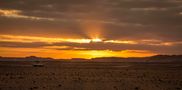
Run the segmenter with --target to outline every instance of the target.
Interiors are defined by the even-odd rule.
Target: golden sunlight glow
[[[99,38],[94,38],[96,39],[91,39],[91,42],[103,42],[103,40]]]
[[[18,10],[4,10],[0,9],[0,14],[6,16],[16,16],[20,13],[22,12]]]
[[[65,49],[70,48],[72,47],[66,46],[45,46],[42,48],[49,49]]]
[[[106,43],[121,44],[143,44],[147,45],[160,46],[172,46],[176,44],[181,44],[182,42],[165,42],[158,40],[143,40],[139,41],[127,40],[106,40],[96,37],[91,39],[77,38],[55,38],[41,37],[31,36],[27,36],[11,35],[0,35],[0,41],[3,42],[19,42],[26,43],[41,42],[50,44],[57,43],[85,43],[87,44],[92,43],[96,42],[94,43],[101,42]]]
[[[150,56],[157,55],[157,53],[155,53],[145,50],[123,50],[125,51],[121,51],[121,53],[119,57],[146,57]]]
[[[14,18],[21,18],[35,20],[45,20],[52,21],[55,19],[51,18],[46,18],[40,17],[30,16],[22,15],[22,11],[21,10],[7,9],[0,9],[0,15],[5,17]]]
[[[137,44],[139,43],[135,41],[123,40],[125,41],[115,40],[109,40],[104,42],[108,43],[112,43],[125,44]]]
[[[42,37],[28,36],[23,36],[9,35],[0,35],[0,41],[16,42],[23,42],[27,43],[38,42],[53,43],[60,42],[64,42],[79,43],[90,43],[91,40],[89,39],[71,39],[57,38],[52,38]]]
[[[43,47],[32,48],[14,47],[0,47],[1,53],[0,51],[0,56],[5,56],[10,57],[14,56],[16,57],[35,56],[44,57],[61,58],[65,59],[78,58],[83,58],[88,59],[92,58],[105,57],[143,57],[156,55],[157,54],[149,51],[141,50],[125,50],[121,51],[103,50],[90,50],[86,48],[70,46],[41,46]],[[32,43],[41,42],[51,44],[62,42],[65,43],[77,43],[81,44],[100,43],[108,43],[115,44],[113,43],[120,44],[141,44],[141,42],[140,41],[124,40],[106,40],[96,37],[97,38],[87,39],[61,38],[51,38],[45,37],[27,36],[9,35],[0,35],[0,41],[3,42],[13,42]],[[150,45],[156,45],[156,41],[158,45],[166,46],[170,46],[170,45],[182,43],[182,42],[166,42],[151,40],[153,41],[142,41],[143,44]]]
[[[96,19],[98,18],[96,16],[95,18],[92,14],[92,16],[85,16],[82,20],[81,18],[79,24],[80,22],[80,27],[85,35],[87,35],[88,38],[94,39],[100,37],[102,37],[103,31],[103,27],[104,27],[102,23],[98,23],[98,21],[94,21],[93,18]]]
[[[60,58],[64,59],[79,58],[83,58],[87,59],[101,57],[139,57],[152,56],[157,54],[148,51],[138,50],[130,50],[118,51],[102,50],[58,50],[50,48],[23,48],[7,47],[0,47],[1,52],[0,53],[1,56],[10,57],[22,57],[31,56],[48,57],[55,58],[60,59]],[[64,48],[68,48],[66,47],[61,47]],[[57,48],[56,46],[55,48]]]
[[[88,56],[89,56],[89,58],[103,57],[112,57],[116,55],[111,51],[107,50],[89,50],[91,51],[83,52],[83,54],[84,54]]]

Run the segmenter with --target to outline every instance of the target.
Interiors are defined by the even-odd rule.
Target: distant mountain
[[[182,55],[155,55],[157,56],[153,56],[148,58],[148,62],[182,62]]]
[[[149,57],[144,57],[136,58],[138,57],[129,58],[113,57],[103,57],[99,58],[87,59],[78,58],[68,59],[58,59],[48,58],[44,58],[40,57],[32,56],[22,58],[16,57],[18,58],[14,57],[0,57],[0,61],[66,61],[70,62],[68,61],[73,62],[89,62],[87,61],[92,62],[182,62],[182,55],[158,55]]]
[[[146,61],[145,58],[127,58],[113,57],[103,57],[99,58],[95,58],[91,59],[91,61],[100,62],[145,62]]]
[[[0,61],[52,61],[55,59],[49,58],[45,58],[33,56],[28,56],[30,57],[21,57],[23,58],[19,57],[0,57]]]
[[[128,58],[124,58],[114,57],[110,57],[96,58],[92,59],[93,61],[100,62],[182,62],[182,55],[155,55],[157,56],[145,57],[140,57],[136,58],[138,57]]]

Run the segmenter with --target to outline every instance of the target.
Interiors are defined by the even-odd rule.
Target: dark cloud
[[[17,42],[11,42],[3,41],[5,42],[1,41],[0,43],[0,47],[9,47],[22,48],[40,48],[41,47],[51,45],[46,43],[40,42],[29,43]]]

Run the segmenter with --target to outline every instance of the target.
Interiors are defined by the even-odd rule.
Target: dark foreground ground
[[[32,66],[36,62],[0,62],[0,90],[182,90],[182,63],[109,63],[77,62],[57,62],[52,61],[48,62],[40,62],[45,65],[42,67],[38,67]]]

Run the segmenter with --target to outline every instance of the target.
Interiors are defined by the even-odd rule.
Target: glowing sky
[[[182,0],[113,0],[1,0],[0,3],[0,56],[14,57],[37,56],[43,57],[62,58],[84,58],[107,57],[141,57],[150,56],[158,54],[182,54]]]

